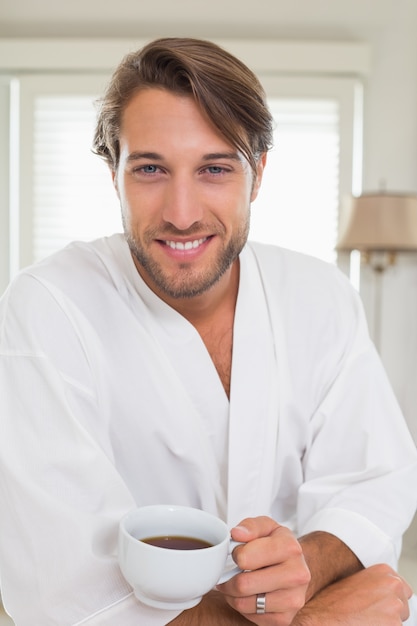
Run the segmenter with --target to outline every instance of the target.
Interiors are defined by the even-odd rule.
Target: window
[[[41,96],[36,98],[34,104],[33,171],[33,229],[32,233],[33,257],[35,261],[43,258],[73,240],[89,240],[122,230],[120,212],[115,191],[113,187],[109,170],[104,161],[92,153],[91,148],[95,122],[94,98],[89,96]]]
[[[252,208],[251,237],[256,240],[271,243],[316,256],[330,262],[336,262],[335,245],[337,236],[339,185],[339,108],[337,100],[285,99],[272,98],[269,104],[277,125],[274,135],[274,148],[270,151],[261,191]]]
[[[345,272],[349,273],[349,263],[345,256],[337,257],[334,249],[343,218],[340,210],[344,199],[360,186],[362,118],[362,87],[359,81],[351,77],[342,78],[289,76],[283,77],[259,76],[267,92],[276,121],[275,145],[269,156],[269,165],[266,169],[263,188],[252,209],[252,237],[310,254],[331,262],[337,262]]]
[[[19,199],[19,218],[11,237],[11,247],[19,251],[12,256],[18,259],[16,270],[42,258],[74,239],[88,240],[120,230],[120,213],[110,174],[105,163],[91,152],[91,148],[95,119],[95,102],[106,82],[106,76],[96,75],[48,75],[44,76],[20,76],[19,81],[19,98],[15,98],[15,114],[19,122],[19,138],[14,140],[19,146],[17,175],[11,184],[17,188],[15,194]]]

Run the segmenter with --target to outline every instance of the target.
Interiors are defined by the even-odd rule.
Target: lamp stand
[[[373,324],[373,340],[378,352],[381,353],[381,332],[382,318],[383,296],[383,280],[384,274],[388,268],[394,265],[396,260],[396,253],[389,251],[371,251],[362,253],[362,262],[368,265],[373,271],[373,300],[372,304],[373,308],[372,314]]]

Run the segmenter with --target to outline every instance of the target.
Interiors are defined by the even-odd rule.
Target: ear
[[[267,159],[267,153],[265,152],[261,154],[257,163],[257,168],[256,175],[254,178],[252,187],[251,198],[251,203],[255,200],[258,194],[261,185],[263,174],[264,169],[266,165]]]
[[[117,170],[116,170],[112,168],[110,169],[113,185],[114,187],[118,197],[119,197],[119,191],[117,179]]]

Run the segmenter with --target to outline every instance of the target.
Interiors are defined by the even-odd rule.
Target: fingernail
[[[249,534],[249,530],[246,527],[242,526],[236,526],[235,525],[234,530],[238,530],[244,533]]]

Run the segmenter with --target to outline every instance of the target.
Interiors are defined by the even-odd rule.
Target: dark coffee
[[[156,536],[142,539],[143,542],[157,547],[179,550],[195,550],[207,548],[213,545],[207,541],[192,537],[178,536]]]

